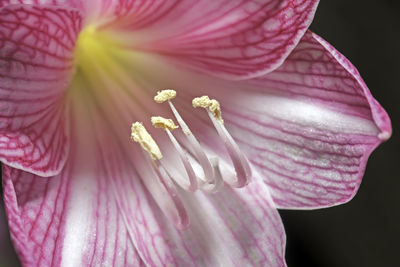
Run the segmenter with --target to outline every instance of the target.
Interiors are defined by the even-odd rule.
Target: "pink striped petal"
[[[279,215],[274,208],[265,186],[260,183],[251,183],[248,187],[241,189],[230,189],[226,187],[221,191],[215,194],[183,192],[179,195],[183,198],[191,219],[190,227],[184,231],[178,231],[163,217],[161,212],[152,201],[142,201],[142,217],[134,216],[130,197],[124,200],[128,217],[128,222],[135,230],[137,234],[137,248],[145,263],[150,266],[281,266],[285,266],[284,256],[285,242],[285,235]]]
[[[219,192],[214,194],[199,192],[195,193],[183,191],[179,191],[179,196],[182,200],[190,219],[190,226],[181,232],[164,214],[166,210],[161,210],[156,203],[165,199],[162,195],[149,195],[143,185],[136,180],[134,174],[139,173],[142,165],[141,159],[134,156],[134,148],[119,138],[120,142],[110,146],[104,146],[104,139],[109,144],[118,138],[111,139],[106,130],[112,127],[107,127],[102,130],[95,131],[101,136],[97,141],[102,151],[99,155],[105,155],[103,168],[112,180],[117,192],[116,196],[121,210],[124,215],[135,246],[144,263],[148,266],[280,266],[286,266],[284,258],[285,244],[285,234],[281,220],[265,184],[260,180],[254,181],[246,187],[241,189],[233,189],[226,187]],[[106,115],[117,129],[119,124],[123,125],[123,116],[120,117],[120,123],[116,122],[117,118],[112,116],[109,111]],[[140,177],[144,182],[152,177]],[[125,150],[124,155],[119,152]]]
[[[281,220],[276,210],[265,185],[260,180],[243,189],[237,190],[226,189],[215,194],[184,192],[179,193],[190,219],[189,229],[179,231],[171,221],[164,215],[168,207],[159,208],[160,202],[168,201],[163,195],[158,194],[150,196],[144,186],[151,177],[142,176],[143,184],[137,181],[137,175],[143,165],[142,160],[133,151],[138,148],[129,142],[125,132],[120,130],[129,122],[130,118],[146,118],[145,106],[142,110],[140,105],[151,106],[142,93],[143,87],[136,90],[132,88],[135,83],[131,83],[132,95],[118,92],[115,87],[103,88],[102,94],[98,96],[97,103],[107,103],[107,111],[102,115],[107,123],[99,123],[95,126],[98,146],[102,151],[94,154],[102,157],[102,167],[112,181],[117,193],[117,200],[126,220],[134,244],[140,256],[146,265],[153,266],[285,266],[284,259],[285,235]],[[174,150],[164,150],[166,158],[171,156],[168,152]],[[158,135],[154,134],[157,141],[161,140]],[[101,121],[100,117],[94,121]],[[137,106],[131,104],[136,102]]]
[[[255,174],[261,176],[269,187],[277,208],[315,208],[336,205],[350,200],[358,190],[369,155],[381,142],[389,138],[391,134],[390,118],[373,97],[353,65],[332,47],[315,34],[307,32],[299,44],[279,69],[259,78],[236,82],[232,82],[182,70],[148,60],[139,71],[145,73],[160,73],[153,81],[155,89],[165,87],[177,89],[178,95],[174,103],[183,116],[200,142],[230,161],[209,120],[203,113],[194,111],[190,103],[193,98],[200,95],[207,95],[220,101],[227,128],[246,154],[255,170]]]
[[[99,150],[93,146],[93,132],[82,129],[73,137],[74,142],[71,151],[71,156],[65,167],[59,175],[49,178],[44,178],[3,165],[3,179],[4,199],[6,207],[11,235],[17,252],[24,266],[141,266],[142,262],[136,251],[126,224],[126,218],[120,211],[116,198],[116,193],[107,172],[102,167],[104,158],[100,158]],[[75,127],[82,128],[83,124],[75,123]]]
[[[179,195],[185,206],[190,218],[190,224],[188,228],[182,231],[177,229],[156,203],[159,197],[163,201],[163,195],[156,195],[150,196],[134,174],[140,172],[141,160],[127,155],[133,155],[128,150],[125,155],[112,148],[107,149],[101,141],[109,138],[100,138],[98,142],[102,145],[102,156],[107,155],[104,159],[104,170],[112,180],[117,192],[116,196],[122,212],[125,218],[135,246],[144,263],[148,266],[284,266],[285,234],[281,220],[275,208],[266,186],[261,181],[252,183],[244,189],[230,189],[226,188],[215,194],[185,192],[181,191]],[[152,177],[141,177],[145,181]],[[108,136],[102,130],[101,135]],[[121,148],[127,146],[122,143]]]
[[[122,38],[134,48],[159,53],[168,57],[179,64],[218,76],[235,79],[252,77],[267,73],[281,64],[286,57],[295,46],[310,24],[319,0],[274,0],[254,1],[232,0],[215,1],[205,0],[194,1],[190,0],[161,1],[121,0],[114,11],[116,19],[103,26],[105,28],[118,29],[124,32]],[[126,31],[130,32],[130,37],[126,37]]]
[[[82,174],[82,170],[74,172],[72,164],[68,164],[60,175],[47,179],[6,166],[3,167],[3,177],[4,199],[8,216],[10,233],[16,250],[23,266],[141,266],[141,261],[130,238],[125,225],[123,216],[119,213],[114,197],[114,192],[106,190],[107,186],[106,177],[96,176],[95,172],[88,174]]]
[[[384,110],[373,97],[353,65],[331,46],[311,32],[307,32],[299,44],[282,66],[273,72],[257,79],[240,82],[234,84],[185,75],[180,81],[175,82],[183,88],[187,88],[187,102],[196,90],[220,100],[226,125],[257,171],[256,175],[262,176],[269,188],[277,208],[314,208],[331,206],[349,201],[358,190],[369,155],[381,142],[389,138],[391,134],[390,119]],[[223,151],[208,134],[207,125],[199,123],[198,132],[203,132],[199,139],[217,151]],[[188,110],[184,103],[177,106]],[[169,74],[175,78],[182,74]]]
[[[284,259],[285,235],[279,215],[275,209],[265,185],[259,181],[244,189],[236,190],[226,189],[217,194],[191,193],[178,193],[191,217],[191,226],[186,230],[180,232],[155,203],[162,195],[151,196],[138,176],[140,172],[141,160],[134,151],[138,148],[131,143],[123,127],[131,116],[129,106],[124,106],[125,101],[113,102],[114,98],[123,91],[114,90],[85,98],[85,91],[82,92],[82,99],[75,101],[71,107],[73,111],[74,131],[70,160],[60,175],[49,179],[45,179],[5,166],[4,175],[5,200],[13,240],[25,266],[52,265],[82,266],[93,265],[135,266],[141,264],[136,252],[147,266],[215,266],[220,265],[237,266],[285,266]],[[143,181],[147,181],[153,177],[141,177]],[[127,112],[119,113],[120,107]],[[95,102],[86,101],[95,97]],[[124,264],[126,257],[131,260]]]
[[[76,8],[82,5],[82,0],[0,0],[0,8],[5,6],[12,5],[21,4],[38,6],[39,5],[52,5],[70,7],[74,7]]]
[[[390,119],[384,110],[373,97],[354,66],[342,55],[320,37],[308,32],[297,47],[281,67],[274,72],[257,80],[257,85],[243,93],[247,95],[240,100],[245,108],[239,111],[231,108],[225,113],[227,120],[231,123],[234,136],[246,151],[252,163],[261,174],[269,187],[277,207],[284,208],[315,208],[336,205],[349,201],[356,193],[361,182],[369,155],[381,142],[389,138],[391,134]]]
[[[11,5],[0,9],[0,159],[9,165],[41,175],[49,176],[58,173],[63,166],[67,157],[69,144],[64,116],[64,94],[72,75],[74,66],[73,53],[75,42],[81,27],[82,18],[79,12],[71,9],[50,7],[37,7],[26,5]]]
[[[157,195],[149,196],[141,184],[134,180],[131,173],[137,173],[134,169],[140,167],[140,160],[131,159],[131,163],[127,162],[123,156],[116,153],[107,152],[106,155],[111,155],[105,163],[105,167],[114,181],[118,199],[121,210],[124,214],[134,242],[140,256],[147,266],[285,266],[284,254],[285,246],[285,235],[282,223],[266,187],[262,182],[255,182],[242,189],[232,189],[226,188],[215,194],[185,192],[181,191],[179,195],[185,206],[190,218],[190,224],[188,228],[182,231],[178,230],[164,214],[155,201],[161,196]],[[142,177],[143,180],[151,177]]]

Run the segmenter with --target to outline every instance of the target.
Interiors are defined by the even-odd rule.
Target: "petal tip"
[[[384,131],[378,134],[378,138],[382,141],[387,141],[391,136],[392,135],[392,131]]]

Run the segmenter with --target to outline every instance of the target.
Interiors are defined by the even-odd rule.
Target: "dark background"
[[[398,131],[400,117],[400,0],[321,0],[311,29],[323,37],[351,60],[358,69],[375,97],[386,109],[391,117],[393,126],[393,137],[377,149],[370,158],[364,178],[358,193],[352,201],[347,204],[327,209],[311,211],[281,211],[287,234],[287,262],[289,267],[307,266],[312,267],[348,267],[392,267],[400,266],[399,260],[400,246],[399,242],[400,234],[400,155],[400,135]],[[18,266],[18,262],[12,249],[7,232],[1,231],[1,225],[6,223],[3,219],[0,223],[0,266]]]

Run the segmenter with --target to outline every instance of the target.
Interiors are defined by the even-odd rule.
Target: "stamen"
[[[167,99],[169,105],[176,119],[182,130],[187,137],[188,142],[193,151],[190,151],[195,154],[196,159],[202,168],[204,174],[204,178],[199,178],[209,183],[215,183],[214,176],[214,169],[205,153],[201,147],[200,143],[197,140],[172,103],[170,100],[176,96],[176,91],[172,90],[164,90],[158,92],[156,97],[154,98],[157,103],[161,103],[165,101],[157,101],[163,99]],[[170,96],[174,96],[171,98],[164,98],[164,96]]]
[[[145,151],[147,151],[152,159],[155,160],[159,160],[162,158],[162,154],[158,146],[154,140],[144,127],[142,123],[138,122],[136,122],[132,124],[131,131],[131,136],[132,140],[139,143]]]
[[[197,190],[197,181],[198,179],[192,166],[190,163],[187,155],[183,148],[180,145],[171,132],[167,129],[166,131],[170,139],[178,153],[181,160],[183,164],[189,179],[189,185],[186,180],[182,177],[177,176],[175,180],[181,187],[189,191],[193,191]]]
[[[174,175],[174,180],[184,189],[189,191],[193,191],[197,190],[197,178],[195,173],[187,157],[186,153],[180,145],[171,132],[171,130],[178,128],[171,119],[166,119],[162,117],[158,116],[154,117],[154,115],[151,119],[152,123],[155,127],[164,129],[172,143],[177,151],[187,173],[189,181],[183,177],[179,175]],[[161,161],[161,164],[164,165],[163,161]]]
[[[214,169],[210,161],[196,138],[192,133],[190,129],[180,115],[170,100],[169,103],[170,107],[182,130],[185,134],[187,137],[188,142],[193,151],[194,154],[198,162],[201,166],[203,170],[204,176],[203,180],[210,183],[214,183]]]
[[[235,169],[236,175],[227,173],[224,176],[227,183],[234,187],[242,187],[248,184],[249,180],[251,176],[251,169],[249,165],[249,162],[225,127],[225,126],[216,121],[216,120],[213,116],[209,114],[209,116],[213,123],[220,137],[221,137],[231,159]]]
[[[158,91],[156,96],[154,97],[154,101],[158,103],[162,103],[168,100],[171,100],[175,98],[176,96],[176,92],[175,90],[167,89],[166,90]]]
[[[178,229],[185,229],[189,224],[189,218],[176,185],[185,190],[194,192],[198,189],[210,193],[216,193],[226,183],[233,187],[243,187],[248,183],[251,176],[251,171],[249,162],[225,127],[222,117],[220,105],[217,100],[204,96],[193,99],[192,104],[194,108],[200,107],[205,108],[217,132],[226,148],[234,167],[234,172],[229,163],[223,160],[219,161],[218,156],[208,156],[175,107],[170,100],[176,97],[176,90],[164,90],[157,93],[154,99],[158,104],[167,101],[180,127],[185,135],[179,133],[181,138],[178,142],[172,131],[179,127],[172,120],[157,116],[151,117],[152,126],[164,129],[178,154],[179,160],[174,153],[164,159],[158,146],[141,122],[132,123],[131,139],[139,143],[143,149],[142,151],[146,159],[145,169],[149,171],[145,176],[154,179],[144,179],[144,183],[148,190],[157,197],[156,202],[168,218],[173,221]],[[197,174],[202,170],[205,175],[201,179]],[[187,175],[183,174],[179,159],[182,163]],[[185,148],[181,145],[183,141]]]
[[[183,120],[182,118],[174,106],[171,101],[168,101],[170,107],[177,121],[185,135],[190,136],[192,135],[192,133],[190,129],[187,125]],[[196,141],[198,144],[197,140]]]
[[[247,159],[238,146],[223,124],[223,120],[221,114],[219,102],[215,100],[210,100],[208,96],[204,96],[193,99],[192,103],[194,107],[202,107],[208,109],[208,114],[219,136],[221,137],[231,159],[235,169],[236,175],[227,173],[223,175],[224,180],[233,187],[243,187],[248,183],[251,176],[251,170]]]
[[[207,96],[201,96],[203,97],[198,97],[193,99],[192,102],[192,104],[194,108],[201,107],[209,110],[218,121],[222,124],[224,123],[221,112],[220,105],[218,101],[214,99],[211,99]]]
[[[199,185],[199,188],[203,191],[210,193],[214,193],[218,192],[221,187],[222,185],[223,187],[223,181],[221,173],[219,166],[218,158],[216,157],[211,157],[210,160],[212,164],[214,171],[215,175],[214,180],[212,183],[210,182],[201,181]]]
[[[144,177],[143,182],[148,190],[153,195],[156,202],[166,216],[168,218],[175,224],[176,228],[182,230],[187,228],[190,223],[188,214],[182,201],[178,194],[177,189],[171,178],[167,172],[162,166],[151,160],[149,156],[143,151],[143,154],[145,159],[143,168],[138,168],[144,170],[143,177]]]
[[[178,128],[171,119],[166,119],[162,117],[158,116],[154,116],[150,118],[153,125],[154,126],[157,128],[161,128],[170,130],[171,131],[177,128]]]
[[[145,185],[155,198],[155,200],[161,209],[168,218],[173,221],[177,229],[186,229],[189,225],[189,218],[186,210],[179,195],[176,187],[162,163],[162,155],[157,145],[140,121],[132,124],[132,132],[131,137],[134,141],[139,143],[143,149],[142,151],[145,161],[145,167],[140,169],[145,170],[146,174],[142,174],[145,179],[142,179]]]

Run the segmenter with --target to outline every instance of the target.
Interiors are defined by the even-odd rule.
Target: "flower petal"
[[[119,211],[114,189],[110,184],[110,179],[102,168],[104,162],[96,161],[97,148],[93,147],[91,132],[81,130],[78,136],[74,136],[70,159],[60,174],[50,178],[44,178],[3,165],[3,177],[4,199],[6,207],[11,235],[17,252],[24,266],[141,266],[142,262],[136,251],[125,223],[125,218]]]
[[[122,92],[117,90],[105,91],[98,95],[94,94],[84,97],[86,91],[78,90],[83,95],[72,106],[75,133],[72,140],[71,159],[59,176],[48,179],[40,179],[30,174],[6,167],[4,181],[6,206],[8,211],[12,236],[18,252],[21,256],[25,265],[48,265],[60,263],[67,266],[96,265],[101,261],[108,263],[116,258],[116,266],[139,265],[138,261],[119,264],[126,254],[133,260],[137,260],[136,250],[147,266],[165,266],[169,264],[180,266],[252,265],[285,266],[284,257],[285,235],[279,215],[274,208],[265,185],[260,181],[245,189],[237,190],[227,189],[218,194],[212,195],[201,193],[179,193],[192,219],[192,223],[188,230],[182,231],[177,230],[174,225],[164,214],[156,203],[158,199],[166,200],[162,193],[151,196],[144,186],[151,177],[142,177],[143,183],[137,175],[141,160],[133,152],[139,148],[130,142],[128,132],[129,124],[126,120],[134,117],[126,103],[133,103],[128,101],[114,102],[114,96]],[[125,110],[125,113],[119,113],[119,109]],[[130,247],[129,239],[135,245]],[[122,131],[126,125],[127,132]],[[166,210],[172,207],[164,206]]]
[[[33,5],[39,6],[40,5],[45,5],[60,6],[78,8],[82,6],[82,0],[1,0],[0,3],[0,8],[6,6],[18,4]]]
[[[230,123],[233,136],[237,139],[249,156],[253,165],[259,170],[270,189],[275,202],[279,208],[315,208],[336,205],[349,201],[356,193],[361,182],[369,155],[381,142],[389,138],[391,134],[390,119],[384,110],[373,97],[353,65],[331,46],[314,34],[308,32],[297,47],[281,67],[274,72],[259,79],[257,87],[244,92],[243,98],[235,102],[244,109],[236,110],[230,108],[225,112],[226,118]],[[273,92],[265,88],[273,88]]]
[[[353,65],[331,46],[314,34],[308,32],[282,66],[273,72],[257,79],[231,84],[215,81],[204,82],[206,78],[189,78],[191,91],[202,91],[201,94],[208,93],[221,100],[224,118],[233,136],[248,156],[252,164],[259,172],[270,189],[274,201],[279,208],[315,208],[335,205],[349,201],[356,193],[361,181],[369,155],[382,142],[391,136],[391,125],[388,115],[373,97]],[[199,138],[216,150],[222,150],[214,143],[210,144],[209,137]]]
[[[58,173],[64,165],[68,151],[67,125],[65,123],[63,97],[72,75],[74,64],[73,57],[74,45],[81,27],[82,18],[79,12],[73,9],[50,7],[36,7],[28,5],[10,5],[0,9],[0,160],[11,166],[35,173],[39,175],[48,176]]]
[[[253,183],[243,189],[233,189],[226,187],[219,192],[214,194],[183,192],[179,195],[183,198],[191,219],[191,223],[188,229],[184,231],[178,231],[167,222],[151,201],[147,208],[152,210],[154,214],[147,214],[146,221],[153,226],[150,233],[141,230],[139,251],[147,252],[142,256],[147,265],[163,266],[167,265],[188,266],[285,266],[284,256],[285,244],[285,235],[279,215],[273,206],[273,202],[268,196],[268,192],[262,184]],[[129,223],[136,226],[138,221],[132,218]],[[158,254],[158,258],[151,257]],[[129,200],[125,203],[130,204]]]
[[[390,137],[391,133],[390,119],[383,109],[372,96],[353,65],[323,40],[311,32],[307,32],[299,44],[281,67],[265,76],[251,80],[232,82],[171,67],[160,58],[147,57],[137,74],[152,80],[154,88],[174,88],[179,92],[174,102],[178,110],[184,114],[183,118],[200,141],[229,161],[221,141],[215,135],[208,118],[191,107],[191,100],[196,96],[207,95],[220,101],[227,128],[246,154],[253,166],[264,179],[278,208],[314,208],[331,206],[346,202],[354,196],[360,184],[369,155],[380,143]],[[157,72],[157,76],[150,75]]]
[[[117,28],[121,30],[126,43],[135,48],[159,53],[168,57],[179,64],[218,76],[235,79],[242,79],[262,75],[279,66],[295,46],[310,24],[319,0],[280,0],[246,1],[233,0],[213,1],[205,0],[193,1],[189,0],[177,1],[135,1],[121,0],[115,11],[117,19],[104,26],[106,28]],[[130,31],[128,39],[126,31]]]
[[[85,129],[93,133],[84,135],[85,151],[89,150],[87,145],[95,142],[97,151],[89,152],[99,165],[91,171],[97,172],[96,178],[104,174],[108,179],[110,188],[114,188],[119,209],[124,218],[134,245],[145,264],[149,266],[196,266],[237,265],[285,266],[284,257],[285,235],[279,215],[275,209],[264,184],[260,181],[245,189],[237,190],[225,190],[219,194],[190,193],[178,192],[190,216],[191,223],[188,229],[181,231],[177,229],[172,221],[165,214],[180,214],[173,211],[181,209],[160,191],[154,190],[154,177],[147,175],[138,176],[144,165],[141,153],[136,153],[140,146],[129,141],[129,126],[132,121],[139,120],[147,126],[150,121],[149,113],[158,112],[157,105],[152,103],[152,97],[143,90],[146,86],[135,79],[135,68],[122,68],[120,72],[111,60],[106,65],[113,71],[109,76],[99,75],[101,82],[97,78],[92,81],[93,90],[77,90],[82,96],[78,102],[91,112],[77,111],[80,117],[86,117],[87,122],[82,124],[81,130]],[[147,127],[157,142],[162,139],[157,137],[166,135],[160,131]],[[125,71],[133,71],[133,75],[126,75]],[[172,205],[163,205],[166,201]],[[83,96],[88,92],[87,99]]]
[[[114,197],[114,192],[106,189],[105,177],[94,176],[96,173],[86,174],[71,171],[72,167],[68,164],[61,174],[50,179],[46,179],[5,165],[3,169],[3,179],[4,197],[9,223],[10,231],[14,245],[23,266],[98,266],[102,265],[111,266],[141,266],[141,261],[132,243],[121,215],[118,211]]]
[[[284,266],[285,235],[282,223],[266,188],[265,184],[255,182],[243,189],[230,189],[226,188],[215,194],[183,192],[179,193],[189,215],[191,223],[187,229],[180,231],[164,216],[163,212],[155,202],[162,195],[154,195],[150,197],[146,193],[137,194],[145,189],[140,187],[140,183],[135,182],[130,174],[134,172],[131,164],[124,167],[124,159],[112,153],[112,158],[108,165],[114,165],[115,171],[111,174],[114,178],[117,195],[121,209],[125,215],[136,247],[145,264],[149,266],[232,266],[236,264],[240,266]],[[143,181],[151,177],[142,177]],[[137,163],[141,161],[130,159]]]
[[[215,194],[184,192],[180,191],[179,196],[183,201],[190,218],[190,226],[184,230],[178,230],[172,222],[164,215],[165,211],[160,210],[159,197],[162,201],[166,199],[161,195],[149,195],[141,183],[132,175],[141,167],[140,159],[129,156],[125,157],[117,152],[107,151],[103,144],[103,154],[111,156],[104,159],[104,167],[112,180],[117,192],[116,196],[129,228],[135,246],[144,263],[149,266],[231,266],[236,264],[240,266],[284,266],[285,235],[282,223],[278,213],[275,209],[265,185],[260,181],[245,188],[236,190],[226,188]],[[144,182],[152,177],[140,177]],[[132,154],[126,151],[127,155]]]

